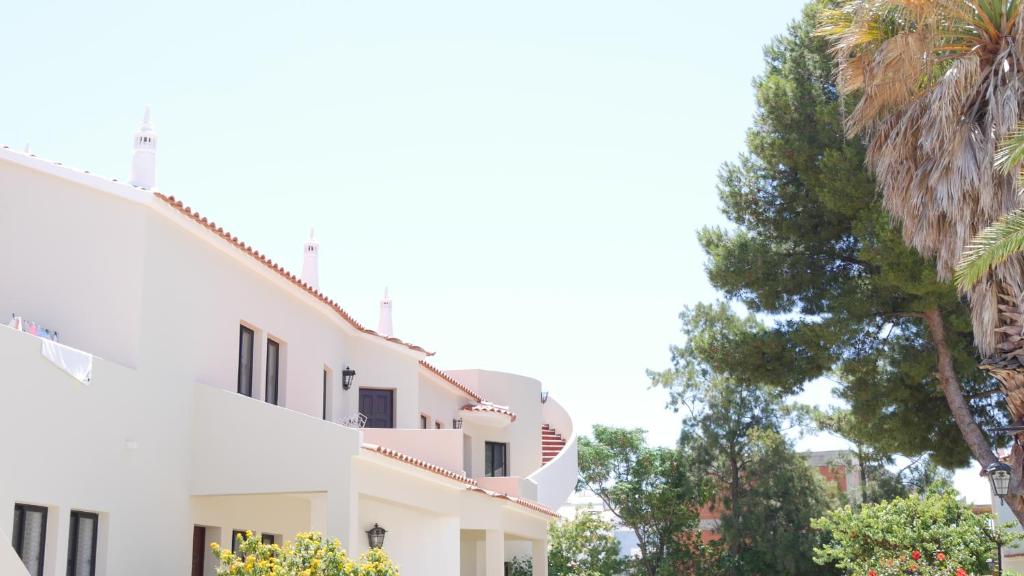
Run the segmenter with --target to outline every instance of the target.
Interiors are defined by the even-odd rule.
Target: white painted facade
[[[91,379],[84,383],[56,364],[44,338],[0,325],[0,381],[6,400],[0,404],[0,573],[27,575],[10,543],[16,505],[44,506],[47,516],[42,575],[65,575],[72,510],[99,515],[95,575],[191,574],[194,526],[205,528],[204,574],[212,576],[215,563],[207,544],[216,541],[229,548],[233,530],[251,530],[285,541],[299,531],[318,530],[339,539],[353,556],[367,549],[366,531],[376,523],[388,530],[384,546],[405,576],[448,574],[499,576],[511,555],[534,557],[534,574],[546,574],[547,525],[576,484],[576,445],[571,418],[553,397],[542,400],[541,382],[523,376],[479,370],[440,372],[425,362],[430,354],[419,347],[364,329],[317,289],[316,246],[312,238],[304,247],[302,276],[290,274],[179,203],[152,191],[155,187],[155,134],[150,131],[154,164],[133,164],[133,185],[96,176],[0,147],[0,324],[15,316],[59,333],[59,354],[76,368],[91,360]],[[360,394],[372,389],[393,391],[393,428],[361,429],[351,423],[360,410]],[[252,398],[239,393],[240,327],[253,332]],[[485,477],[486,442],[507,445],[507,477]],[[567,441],[555,458],[542,463],[541,426],[557,428]],[[279,346],[278,404],[267,403],[269,341]],[[345,368],[356,370],[350,389],[342,387]]]

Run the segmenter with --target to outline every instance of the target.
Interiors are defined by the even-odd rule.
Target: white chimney
[[[393,337],[392,304],[392,302],[388,295],[388,291],[386,287],[383,299],[380,301],[380,308],[378,328],[377,332],[381,335],[388,338]]]
[[[311,228],[308,241],[304,245],[304,258],[302,272],[301,276],[303,281],[314,289],[319,291],[318,259],[319,245],[314,236],[314,230]]]
[[[147,105],[142,125],[135,133],[133,144],[133,152],[132,169],[130,183],[135,186],[152,190],[156,189],[156,157],[157,135],[153,129],[150,119],[150,109]]]

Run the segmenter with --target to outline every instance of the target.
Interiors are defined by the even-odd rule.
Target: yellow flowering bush
[[[247,531],[244,536],[239,536],[239,545],[236,553],[223,549],[216,543],[211,544],[211,548],[221,561],[216,576],[399,576],[398,570],[383,550],[371,550],[361,556],[357,563],[349,557],[337,539],[325,540],[319,532],[298,533],[294,542],[289,542],[283,547],[273,544],[264,544],[258,537],[254,537],[251,531]]]
[[[398,570],[384,551],[380,549],[370,549],[360,557],[360,576],[399,576]]]

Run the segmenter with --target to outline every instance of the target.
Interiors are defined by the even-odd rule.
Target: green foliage
[[[273,544],[263,544],[260,538],[247,531],[244,537],[239,534],[237,552],[222,549],[215,543],[210,546],[220,561],[216,576],[399,576],[398,570],[383,550],[372,549],[363,554],[357,563],[350,559],[338,540],[324,539],[318,532],[298,533],[294,542],[289,542],[283,547]]]
[[[996,539],[1007,544],[1015,539],[1006,527],[988,528],[988,517],[974,514],[968,506],[958,501],[955,491],[931,489],[922,497],[915,495],[864,506],[858,512],[848,506],[831,512],[815,522],[815,526],[829,534],[830,540],[815,551],[815,560],[822,564],[832,564],[850,574],[866,574],[873,572],[878,575],[905,574],[908,570],[927,575],[954,575],[960,569],[972,574],[987,573],[986,560],[994,556]]]
[[[937,308],[942,313],[955,369],[976,420],[984,430],[1003,424],[993,381],[977,369],[969,311],[950,285],[937,280],[933,264],[904,245],[900,232],[894,229],[864,163],[863,143],[843,136],[844,101],[838,96],[827,41],[813,34],[820,3],[811,3],[801,18],[765,49],[765,72],[755,82],[758,111],[747,137],[747,153],[721,169],[718,189],[723,212],[734,226],[727,228],[705,228],[698,237],[708,256],[707,273],[711,283],[733,301],[758,314],[758,318],[731,314],[725,305],[699,305],[682,313],[694,349],[708,369],[740,382],[765,383],[785,392],[799,392],[807,381],[831,374],[841,380],[835,393],[850,405],[863,444],[882,454],[928,455],[935,463],[952,468],[967,465],[970,456],[936,380],[936,354],[920,313]],[[660,382],[674,392],[672,381]]]
[[[721,342],[743,337],[758,326],[753,318],[739,318],[723,305],[705,306],[700,314],[683,313],[686,345],[673,349],[673,368],[660,373],[649,373],[654,382],[671,389],[675,406],[685,408],[684,426],[679,445],[694,454],[694,465],[712,481],[721,511],[721,536],[728,553],[727,573],[748,576],[787,574],[795,576],[822,574],[822,569],[813,563],[812,552],[819,536],[811,527],[811,519],[834,505],[834,499],[825,483],[783,437],[781,430],[804,422],[807,411],[786,405],[784,392],[776,387],[754,384],[741,384],[731,378],[720,376],[703,358]]]
[[[1001,217],[994,223],[980,232],[965,248],[954,275],[954,279],[958,289],[966,293],[989,272],[1016,254],[1024,251],[1024,210],[1015,210]]]
[[[620,574],[625,568],[623,560],[620,556],[620,545],[614,534],[614,525],[595,514],[582,513],[572,520],[561,519],[550,525],[549,576],[599,576]]]
[[[593,438],[581,437],[579,441],[579,488],[592,491],[615,516],[620,524],[636,533],[641,554],[635,570],[648,576],[665,576],[677,574],[682,566],[692,566],[706,561],[698,556],[707,551],[685,535],[693,535],[698,528],[700,507],[707,502],[711,494],[711,486],[696,467],[692,455],[683,449],[653,448],[646,445],[643,429],[630,430],[596,425],[593,430]]]
[[[510,576],[532,576],[533,572],[532,565],[532,559],[526,558],[513,557],[509,563],[507,574]]]

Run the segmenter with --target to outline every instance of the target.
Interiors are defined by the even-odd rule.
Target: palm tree
[[[840,92],[857,96],[857,103],[846,119],[847,133],[866,139],[868,167],[874,172],[885,206],[902,229],[904,240],[923,254],[934,258],[940,278],[950,279],[966,247],[979,232],[1019,206],[1017,191],[1018,169],[1002,170],[995,166],[997,148],[1024,117],[1024,23],[1021,16],[1022,0],[838,0],[835,8],[825,11],[819,32],[832,40]],[[1024,258],[1012,254],[984,272],[969,289],[975,342],[985,359],[981,365],[1000,381],[1014,421],[1024,422],[1024,339],[1022,335]],[[985,466],[995,460],[989,447],[966,410],[958,384],[955,393],[946,381],[942,387],[957,423],[976,458]],[[1018,495],[1008,501],[1024,522],[1024,500]],[[1024,450],[1014,448],[1018,468],[1024,458]],[[943,333],[932,317],[929,327],[935,335]],[[1024,492],[1018,473],[1014,494]]]

